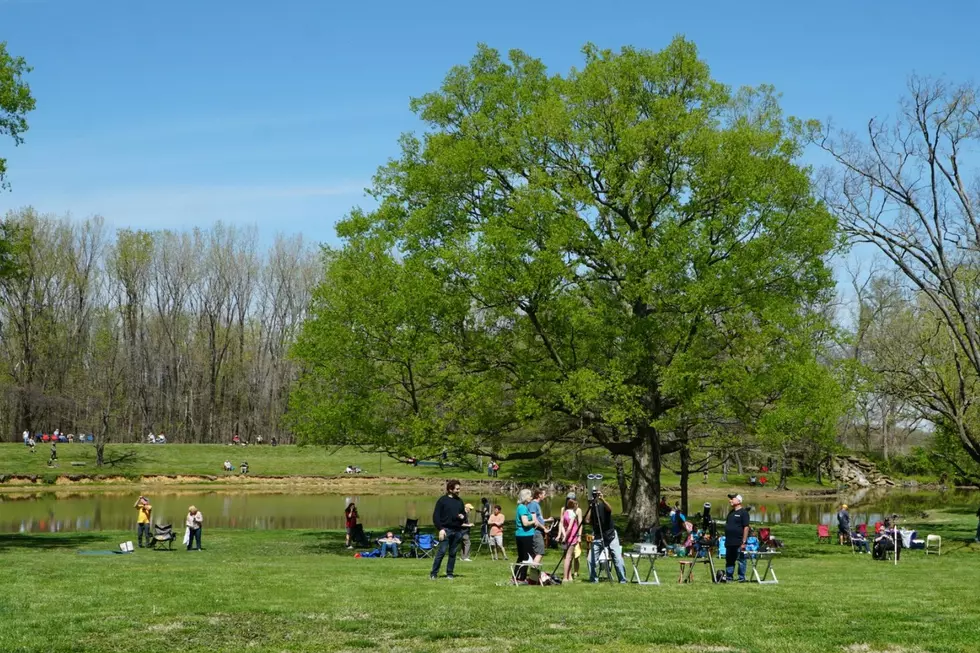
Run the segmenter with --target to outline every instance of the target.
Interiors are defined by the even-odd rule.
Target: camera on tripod
[[[603,476],[602,474],[590,474],[586,477],[590,482],[590,496],[593,503],[601,494],[600,487]]]

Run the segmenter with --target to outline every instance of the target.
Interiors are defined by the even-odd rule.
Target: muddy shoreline
[[[0,493],[75,490],[93,491],[138,488],[166,488],[250,491],[278,493],[298,492],[303,493],[377,495],[413,493],[440,493],[446,480],[439,478],[356,475],[326,476],[304,475],[267,476],[170,474],[143,475],[138,477],[121,475],[63,474],[52,479],[41,475],[22,475],[0,475]],[[755,499],[829,499],[855,490],[841,492],[833,488],[819,489],[785,490],[734,487],[728,488],[691,488],[692,496],[701,496],[729,491],[739,491]],[[491,479],[464,479],[463,483],[467,490],[477,494],[516,494],[520,489],[540,485],[535,482]],[[553,494],[584,490],[581,486],[547,482],[544,486]],[[919,490],[928,491],[941,489],[939,485],[920,484],[912,487],[896,487],[891,489]],[[680,493],[680,487],[666,486],[662,489],[669,498]]]

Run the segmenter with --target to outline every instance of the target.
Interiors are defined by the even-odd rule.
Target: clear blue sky
[[[362,192],[377,166],[396,154],[398,134],[420,127],[408,108],[408,98],[436,88],[450,66],[468,61],[480,41],[502,50],[518,48],[543,59],[554,73],[581,63],[580,47],[589,40],[603,47],[633,46],[660,50],[677,33],[695,40],[717,79],[734,86],[771,82],[783,95],[786,112],[858,127],[872,115],[892,113],[909,73],[944,74],[957,81],[969,81],[980,65],[980,4],[968,1],[690,2],[376,2],[334,3],[323,0],[167,0],[0,0],[0,40],[35,67],[29,78],[37,103],[25,144],[14,149],[8,139],[0,141],[14,191],[0,195],[0,212],[26,205],[57,214],[102,214],[113,227],[149,228],[207,226],[216,220],[257,225],[264,240],[278,231],[301,231],[315,241],[334,242],[333,223],[355,204],[369,205]]]

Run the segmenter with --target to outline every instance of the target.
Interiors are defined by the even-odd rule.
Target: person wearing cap
[[[850,530],[850,518],[847,504],[842,504],[840,509],[837,514],[839,545],[843,545],[848,542]]]
[[[152,537],[151,532],[151,519],[152,507],[147,498],[141,495],[134,506],[138,511],[138,544],[139,548],[144,548],[143,539],[145,534],[147,545],[149,545]]]
[[[738,582],[745,582],[746,563],[744,553],[748,539],[749,525],[749,517],[748,512],[742,505],[742,498],[740,494],[728,494],[731,510],[727,516],[725,528],[725,536],[726,580],[733,582],[736,560],[738,564]]]

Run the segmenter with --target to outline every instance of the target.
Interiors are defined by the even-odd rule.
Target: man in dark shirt
[[[745,546],[748,539],[749,523],[748,511],[742,507],[742,498],[740,494],[728,494],[731,510],[727,516],[725,528],[726,580],[733,581],[736,560],[738,564],[738,582],[745,582],[746,563],[744,555]]]
[[[440,541],[430,574],[431,579],[436,579],[447,549],[449,549],[449,557],[446,569],[446,577],[450,579],[454,578],[453,574],[457,549],[462,537],[462,527],[466,519],[464,503],[459,499],[460,485],[458,480],[452,479],[447,482],[447,494],[439,498],[435,506],[433,516],[433,523],[438,532],[438,536]]]
[[[850,531],[850,518],[847,504],[842,504],[840,509],[837,514],[839,544],[842,545],[849,541]]]
[[[588,561],[589,567],[589,581],[594,583],[598,582],[598,568],[604,547],[609,562],[615,567],[619,583],[627,583],[624,561],[623,560],[622,549],[612,517],[612,508],[604,499],[601,492],[597,492],[590,508],[590,523],[592,527],[594,537]]]

